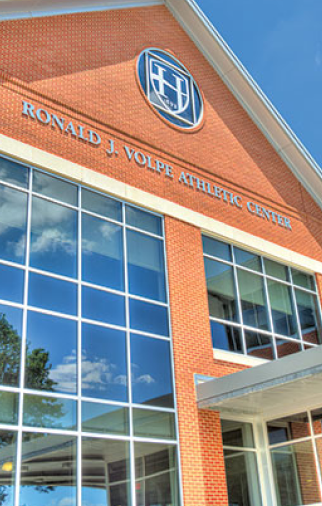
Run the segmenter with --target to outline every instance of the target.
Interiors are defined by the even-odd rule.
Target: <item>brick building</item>
[[[293,506],[322,504],[322,397],[320,384],[322,372],[320,291],[322,286],[322,172],[192,0],[98,0],[34,1],[2,0],[0,10],[0,504],[4,506],[169,506]]]

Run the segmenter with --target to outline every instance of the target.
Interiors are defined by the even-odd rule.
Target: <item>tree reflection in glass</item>
[[[22,312],[20,309],[14,308],[8,306],[0,305],[0,384],[8,386],[18,386],[19,382],[21,343]]]
[[[22,458],[21,475],[20,504],[24,506],[45,506],[43,504],[55,506],[61,505],[68,506],[76,506],[76,438],[69,436],[35,433],[23,433],[22,438]]]

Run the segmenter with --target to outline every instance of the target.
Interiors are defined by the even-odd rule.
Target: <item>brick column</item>
[[[200,230],[190,225],[174,219],[166,217],[165,225],[172,329],[179,426],[184,499],[185,506],[228,506],[219,416],[216,412],[197,410],[194,378],[194,374],[215,375],[215,368],[210,331],[208,306],[203,259],[201,234]]]

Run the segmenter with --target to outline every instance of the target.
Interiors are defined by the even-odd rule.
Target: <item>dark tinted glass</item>
[[[225,446],[239,447],[250,448],[254,448],[253,428],[251,423],[247,423],[236,421],[225,420],[221,420],[221,425],[223,444]]]
[[[119,406],[82,401],[82,430],[87,432],[102,433],[122,435],[128,435],[129,431],[129,417],[128,408],[124,408]]]
[[[211,320],[211,330],[213,347],[219,349],[240,353],[244,352],[243,351],[241,333],[238,328],[227,325],[222,324]]]
[[[121,222],[122,220],[122,204],[119,202],[97,193],[84,189],[82,189],[82,208],[86,210]]]
[[[240,249],[235,247],[234,250],[235,260],[237,264],[245,267],[249,269],[261,272],[262,270],[261,261],[259,256],[250,252],[243,250]]]
[[[130,506],[130,467],[129,446],[128,442],[86,437],[82,439],[82,504],[93,506]]]
[[[280,279],[284,281],[288,281],[289,279],[288,272],[288,268],[287,267],[283,265],[268,259],[264,259],[265,267],[266,274],[273,277]]]
[[[279,358],[296,353],[302,351],[302,349],[301,344],[293,341],[281,339],[276,339],[277,357]]]
[[[0,185],[0,257],[3,259],[15,262],[22,263],[24,262],[25,254],[26,232],[27,214],[27,194]]]
[[[267,423],[267,427],[269,438],[269,444],[275,444],[290,441],[292,440],[306,437],[310,435],[310,427],[308,417],[306,413],[295,414],[274,420]],[[284,430],[279,430],[282,428]]]
[[[211,316],[226,320],[239,321],[238,315],[237,300],[235,291],[235,287],[233,273],[233,267],[218,261],[204,258],[208,295],[209,312]]]
[[[0,394],[0,403],[1,407],[0,414],[0,423],[9,424],[18,424],[18,408],[19,398],[17,393],[1,391]]]
[[[8,183],[16,185],[20,187],[27,188],[28,186],[28,176],[29,172],[27,168],[22,165],[6,159],[4,158],[0,158],[0,179]]]
[[[71,277],[76,277],[76,270],[77,264],[76,260],[77,232],[77,212],[63,206],[34,197],[32,208],[31,236],[30,255],[30,265],[40,269]]]
[[[272,338],[266,335],[259,333],[260,332],[245,331],[245,338],[246,344],[247,354],[251,356],[264,359],[271,360],[275,358],[273,343]]]
[[[148,443],[135,443],[136,487],[136,502],[137,506],[150,506],[163,505],[180,506],[179,495],[178,470],[176,451],[175,447],[160,444]]]
[[[98,218],[89,215],[83,214],[82,219],[82,276],[84,281],[108,287],[119,290],[124,290],[123,255],[123,242],[122,227]]]
[[[291,337],[297,338],[298,336],[296,316],[293,305],[291,289],[286,285],[277,282],[269,279],[268,278],[267,282],[272,314],[273,326],[276,333]]]
[[[319,435],[321,435],[322,433],[322,408],[317,408],[319,409],[316,409],[311,412],[313,425],[314,434]]]
[[[44,195],[48,197],[62,201],[71,205],[77,206],[77,186],[65,181],[34,170],[33,175],[33,191]]]
[[[292,274],[292,279],[294,284],[298,286],[313,290],[315,290],[315,288],[314,277],[304,272],[294,269],[291,270]]]
[[[139,209],[128,206],[126,206],[126,223],[131,226],[135,227],[160,236],[162,235],[162,225],[161,218],[154,215],[150,213],[143,211]]]
[[[266,330],[269,328],[267,309],[264,291],[263,281],[262,277],[252,273],[238,269],[237,271],[243,318],[244,324]]]
[[[131,361],[133,398],[133,402],[147,404],[164,407],[173,407],[172,373],[170,359],[170,351],[169,342],[161,340],[131,334]]]
[[[117,330],[100,327],[95,325],[83,324],[82,329],[82,395],[86,397],[107,399],[118,401],[127,401],[127,370],[125,333]]]
[[[72,315],[76,315],[77,311],[77,284],[46,276],[39,275],[31,272],[29,276],[29,287],[28,301],[29,305]]]
[[[224,260],[230,261],[232,260],[231,253],[231,249],[230,245],[224,243],[208,237],[203,236],[202,238],[203,244],[203,250],[206,254],[220,258]]]
[[[129,303],[130,307],[130,325],[132,329],[165,336],[169,336],[168,311],[166,307],[148,303],[138,300],[130,299]]]
[[[77,403],[73,400],[65,399],[54,397],[48,397],[36,395],[30,395],[24,394],[24,404],[23,421],[24,425],[35,427],[52,428],[61,428],[66,430],[70,429],[77,430],[76,422],[77,410]]]
[[[75,394],[76,392],[76,360],[77,338],[77,322],[39,313],[28,311],[27,334],[26,367],[25,386],[32,389]]]
[[[304,340],[308,340],[310,343],[310,333],[315,333],[318,328],[320,332],[320,322],[317,297],[316,296],[300,290],[295,290],[296,298],[297,305],[301,328]],[[305,338],[308,337],[308,339]]]
[[[166,301],[165,276],[163,241],[128,229],[127,234],[128,265],[129,287],[129,293],[164,302]]]
[[[261,494],[259,485],[256,455],[254,452],[249,452],[237,450],[224,450],[225,467],[229,505],[234,506],[262,506],[262,501]]]
[[[0,264],[0,299],[21,303],[23,302],[24,275],[24,271],[23,270]]]
[[[125,298],[115,294],[93,289],[88,287],[82,287],[82,314],[84,318],[101,321],[101,322],[113,324],[121,326],[125,326]]]
[[[22,438],[22,460],[21,473],[20,504],[28,506],[59,505],[65,504],[69,506],[76,506],[76,438],[71,436],[50,434],[28,433],[23,433]]]
[[[1,465],[0,469],[1,491],[1,502],[2,506],[14,506],[14,490],[15,482],[16,464],[17,442],[17,433],[8,431],[2,430],[0,432],[0,459]]]
[[[175,438],[175,425],[174,414],[172,413],[158,411],[154,411],[143,409],[133,408],[134,435],[136,436],[171,439]]]
[[[0,305],[0,384],[8,386],[19,386],[19,378],[21,354],[22,315],[22,310],[8,306]]]

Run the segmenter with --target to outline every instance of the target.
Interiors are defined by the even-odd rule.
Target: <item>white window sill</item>
[[[214,359],[228,362],[252,367],[267,363],[269,360],[259,358],[231,352],[223,350],[217,349],[213,349],[213,353]]]

